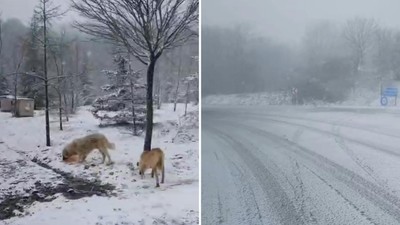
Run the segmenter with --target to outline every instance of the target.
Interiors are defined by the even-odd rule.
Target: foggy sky
[[[259,34],[286,42],[299,42],[306,28],[311,25],[321,20],[330,20],[338,22],[342,22],[356,16],[375,18],[381,25],[400,28],[400,0],[249,0],[201,0],[202,4],[202,21],[203,25],[215,25],[230,26],[240,24],[249,26]]]
[[[31,19],[33,14],[33,11],[38,4],[40,0],[0,0],[0,13],[2,14],[2,18],[5,19],[12,18],[16,18],[20,19],[23,23],[27,25]],[[77,18],[77,14],[73,11],[69,11],[63,18],[58,21],[61,22],[72,22]],[[54,5],[60,5],[63,11],[67,10],[71,4],[70,0],[53,0]]]

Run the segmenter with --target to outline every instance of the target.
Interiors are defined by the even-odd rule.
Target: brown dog
[[[143,151],[140,157],[140,161],[136,164],[139,168],[139,175],[140,173],[142,180],[144,177],[144,172],[148,169],[152,168],[152,177],[153,177],[155,173],[156,180],[156,187],[160,187],[159,186],[158,170],[161,170],[162,177],[161,179],[161,183],[164,183],[165,172],[164,165],[164,155],[163,151],[159,148],[154,148],[150,151]]]
[[[102,163],[105,163],[105,158],[108,157],[108,164],[113,163],[108,152],[108,149],[115,149],[115,145],[109,142],[107,138],[103,134],[97,133],[91,134],[84,137],[76,139],[70,143],[64,148],[62,153],[63,161],[68,161],[69,158],[74,155],[78,155],[80,163],[86,160],[87,155],[95,149],[98,149],[102,155],[103,159]]]

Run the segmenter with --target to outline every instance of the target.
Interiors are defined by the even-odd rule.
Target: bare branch
[[[355,59],[354,65],[356,70],[358,70],[358,67],[362,65],[366,54],[369,49],[372,45],[374,36],[378,28],[378,26],[374,19],[356,18],[351,20],[347,21],[346,25],[344,29],[344,37],[349,44],[353,52]]]
[[[2,14],[0,12],[0,56],[1,58],[3,43],[2,34],[2,30],[3,22],[1,16],[2,18]]]
[[[85,33],[109,40],[127,48],[130,54],[144,64],[148,64],[150,58],[156,58],[160,57],[164,50],[173,48],[182,44],[195,35],[191,29],[195,26],[198,21],[198,10],[199,4],[198,0],[160,0],[156,1],[138,0],[72,0],[74,9],[78,11],[81,15],[89,20],[85,22],[75,22],[75,27]]]

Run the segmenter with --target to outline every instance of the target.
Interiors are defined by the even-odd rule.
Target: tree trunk
[[[64,99],[64,108],[66,120],[68,123],[69,119],[69,118],[68,114],[69,115],[68,109],[69,111],[68,104],[68,100],[66,95],[65,92],[63,97]]]
[[[174,97],[174,112],[176,112],[178,98],[179,90],[179,86],[180,84],[179,75],[178,78],[175,92]]]
[[[189,100],[190,83],[188,80],[187,85],[186,96],[185,107],[185,111],[184,115],[186,116],[187,112],[187,107]]]
[[[180,47],[179,56],[178,72],[177,77],[177,82],[175,91],[174,102],[174,112],[176,112],[178,97],[179,93],[180,79],[181,74],[182,70],[182,59],[181,55],[182,51],[182,47]]]
[[[50,131],[49,112],[49,104],[48,87],[47,68],[47,25],[46,4],[47,3],[43,2],[43,19],[44,31],[43,29],[44,35],[44,46],[43,44],[44,50],[44,73],[45,93],[45,112],[46,132],[46,144],[47,146],[51,146],[50,135]]]
[[[63,98],[63,93],[65,93],[64,87],[64,83],[62,79],[60,76],[64,76],[64,61],[63,50],[62,50],[61,51],[61,66],[60,64],[61,69],[61,73],[57,73],[59,74],[58,80],[57,78],[58,83],[59,95],[59,110],[60,130],[63,130],[62,116],[63,108],[63,102],[62,104]],[[62,38],[60,45],[61,46],[62,46],[63,43],[63,35]],[[66,108],[65,106],[64,111]],[[67,115],[66,118],[68,118]],[[63,48],[61,47],[61,49]],[[68,122],[68,119],[67,120]]]
[[[161,84],[160,77],[158,77],[157,93],[157,109],[160,109],[161,107]]]
[[[71,94],[71,113],[73,114],[75,111],[75,93],[72,89]]]
[[[132,77],[131,78],[130,82],[131,96],[132,111],[133,125],[133,130],[134,136],[137,136],[136,118],[135,112],[134,101],[134,84],[132,80]],[[130,73],[131,77],[132,75],[132,73]]]
[[[14,91],[14,106],[13,111],[14,109],[14,115],[12,116],[16,117],[17,115],[17,109],[16,105],[17,99],[18,89],[17,91],[18,85],[18,72],[15,74],[16,78],[15,76]]]
[[[179,64],[177,78],[177,82],[175,91],[174,102],[174,112],[176,111],[178,98],[179,91],[180,81],[182,61],[180,57],[179,59]]]
[[[154,71],[157,58],[153,57],[151,57],[150,62],[147,69],[147,82],[146,103],[146,111],[147,109],[146,116],[146,129],[144,147],[144,151],[150,151],[151,149],[152,134],[153,128],[153,89]]]
[[[59,96],[59,129],[62,130],[63,130],[62,115],[62,96],[60,91]]]

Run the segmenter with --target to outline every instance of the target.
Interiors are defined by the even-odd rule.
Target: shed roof
[[[0,95],[0,99],[12,99],[16,98],[12,95],[2,95],[1,97]],[[35,99],[25,97],[17,96],[17,100],[33,100]]]

